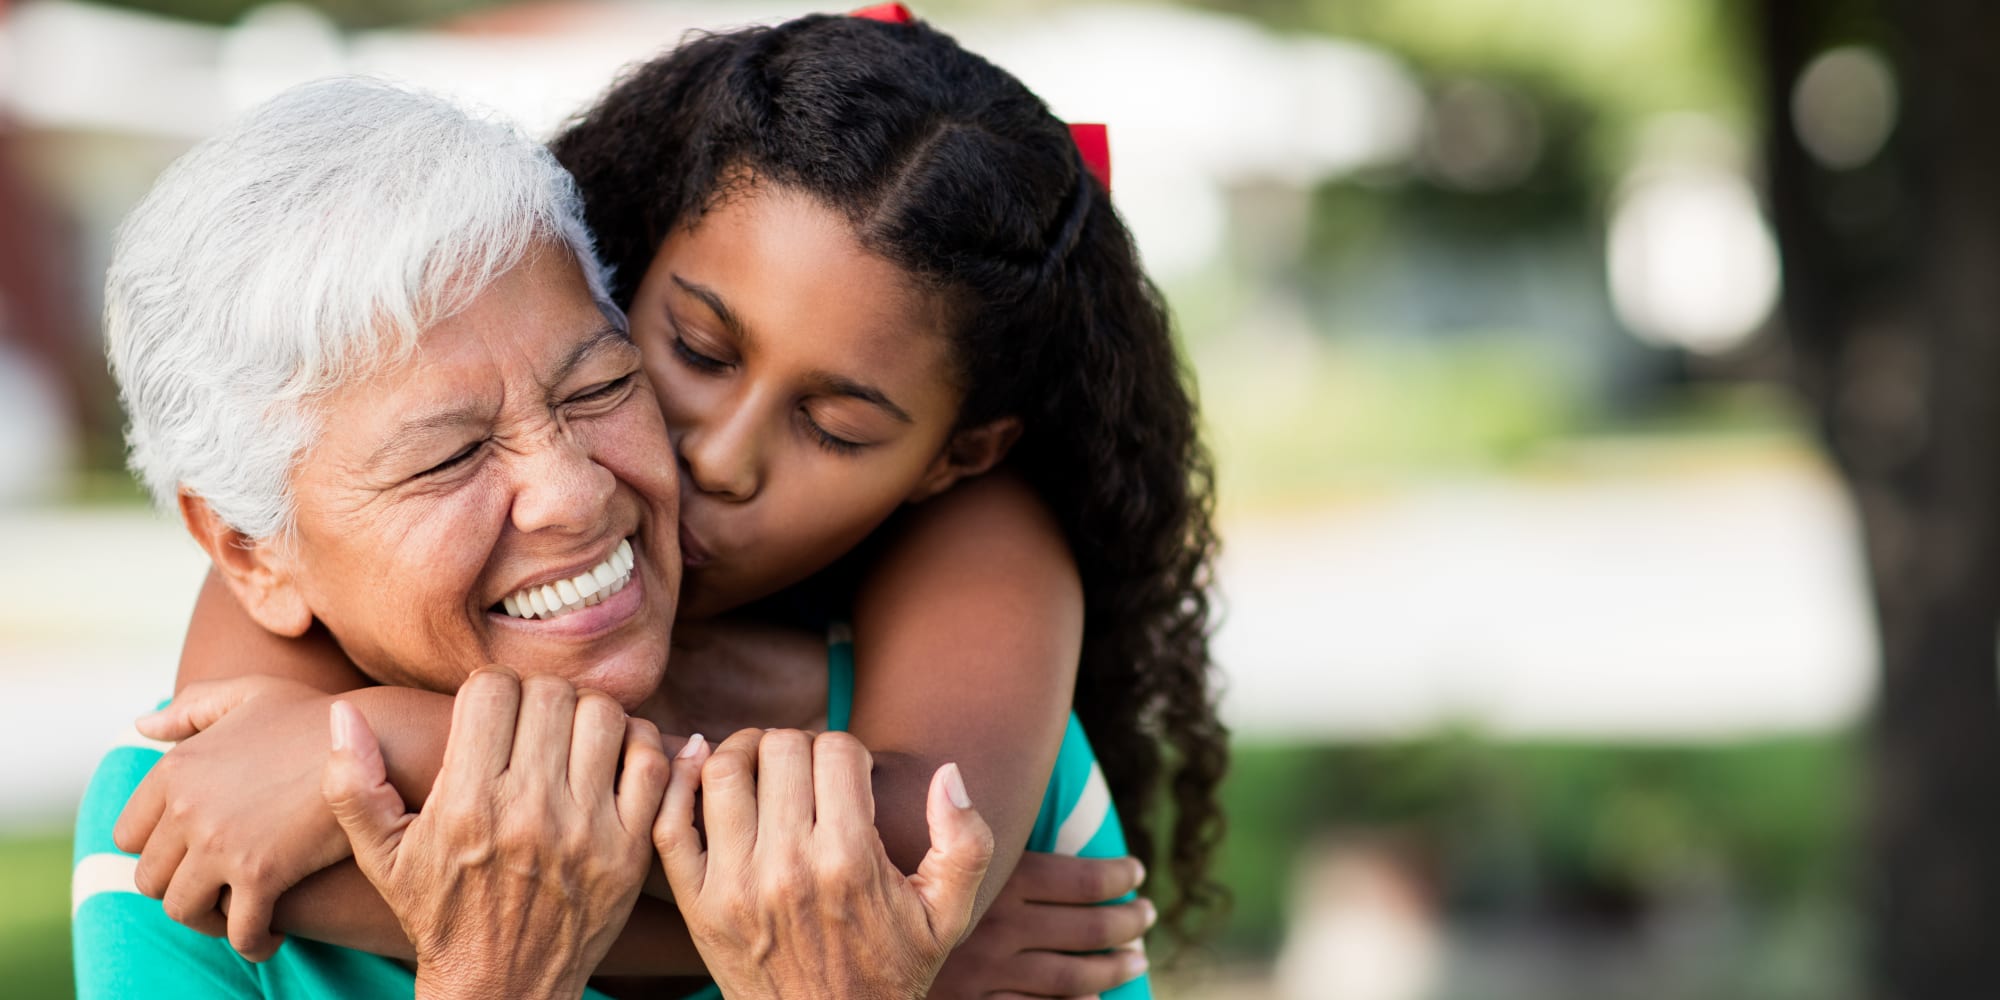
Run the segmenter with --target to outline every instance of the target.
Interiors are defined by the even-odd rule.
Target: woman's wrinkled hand
[[[991,831],[971,805],[956,765],[947,764],[933,776],[926,807],[932,846],[915,875],[906,877],[890,862],[875,828],[870,754],[848,734],[741,730],[712,751],[697,736],[680,754],[653,834],[668,878],[701,956],[730,1000],[818,997],[912,998],[924,996],[946,955],[965,935],[976,891],[994,852]],[[697,778],[707,846],[693,825]]]
[[[386,775],[376,738],[359,712],[343,701],[331,713],[332,747],[324,775],[324,795],[353,845],[357,864],[393,908],[418,957],[417,997],[577,997],[630,914],[651,862],[650,834],[670,771],[652,724],[628,718],[615,700],[596,692],[577,693],[560,678],[538,676],[519,681],[510,673],[488,669],[472,676],[458,693],[442,771],[421,814],[410,814]]]
[[[140,732],[155,739],[182,741],[156,763],[130,799],[113,831],[118,848],[141,855],[134,879],[139,891],[162,901],[167,916],[209,936],[227,935],[232,947],[252,961],[267,959],[283,941],[269,928],[277,898],[304,878],[347,857],[348,843],[319,796],[319,773],[325,761],[325,694],[305,685],[263,676],[188,685],[169,706],[138,721]]]
[[[930,993],[931,1000],[1011,1000],[1018,997],[1090,997],[1134,980],[1148,969],[1141,941],[1157,917],[1153,904],[1143,897],[1115,904],[1143,883],[1144,869],[1134,857],[1084,858],[1028,851],[966,941],[948,958]]]

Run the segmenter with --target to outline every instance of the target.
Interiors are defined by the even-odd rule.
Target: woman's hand
[[[1025,852],[1006,885],[964,943],[949,956],[930,993],[931,1000],[1030,997],[1084,997],[1106,992],[1140,976],[1148,969],[1141,941],[1157,915],[1152,903],[1144,898],[1111,904],[1137,889],[1144,879],[1144,868],[1133,858],[1078,858],[1065,855]]]
[[[247,678],[190,685],[166,708],[139,721],[142,733],[156,739],[183,740],[157,763],[132,796],[113,832],[120,849],[141,854],[134,880],[139,891],[163,901],[167,916],[211,937],[226,934],[235,949],[253,962],[268,958],[283,940],[269,929],[277,897],[304,878],[347,857],[347,840],[320,798],[318,777],[325,759],[325,696],[313,687],[273,678]]]
[[[926,808],[932,845],[915,875],[907,878],[890,863],[875,829],[869,752],[848,734],[752,730],[739,731],[712,752],[696,737],[674,761],[674,774],[654,831],[655,843],[696,945],[725,995],[735,1000],[819,997],[854,998],[912,998],[924,996],[945,957],[966,932],[976,892],[994,851],[991,831],[972,807],[955,765],[947,764],[933,776]],[[692,823],[698,774],[707,848]]]
[[[577,997],[627,919],[651,864],[650,833],[670,772],[653,725],[629,718],[612,698],[595,692],[577,693],[560,678],[540,676],[517,681],[511,673],[489,669],[475,674],[459,690],[443,766],[422,814],[410,814],[386,775],[376,738],[357,709],[342,701],[331,708],[332,750],[324,774],[324,795],[354,846],[357,863],[395,911],[418,957],[417,997]]]

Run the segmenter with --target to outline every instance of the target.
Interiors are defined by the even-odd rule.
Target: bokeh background
[[[1222,874],[1237,898],[1210,941],[1161,978],[1168,996],[1424,1000],[1940,997],[1989,996],[2000,976],[2000,784],[1995,620],[2000,608],[2000,338],[2000,151],[1985,110],[2000,93],[1995,7],[1972,0],[1212,0],[1185,4],[932,1],[917,12],[1026,79],[1067,119],[1111,122],[1119,204],[1176,311],[1222,475],[1221,703],[1237,737]],[[286,84],[341,71],[386,74],[496,107],[546,135],[630,64],[697,30],[812,10],[797,3],[147,0],[0,0],[0,889],[0,993],[28,998],[69,992],[67,821],[93,761],[114,736],[166,691],[203,560],[126,476],[98,331],[102,277],[116,223],[174,155]]]

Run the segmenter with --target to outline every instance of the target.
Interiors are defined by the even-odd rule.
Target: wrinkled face
[[[321,400],[324,434],[294,472],[297,535],[286,555],[298,594],[364,670],[386,682],[451,692],[474,670],[495,662],[525,675],[547,673],[608,693],[630,708],[654,691],[664,670],[682,568],[676,532],[677,486],[658,407],[635,345],[593,303],[579,270],[564,250],[547,247],[507,274],[458,315],[426,331],[413,358],[369,379],[341,387]]]
[[[864,250],[845,219],[806,194],[762,184],[735,195],[662,243],[631,304],[631,325],[659,397],[679,463],[684,580],[682,614],[704,618],[771,594],[811,575],[854,547],[901,504],[928,493],[948,467],[945,452],[963,397],[950,372],[944,314],[937,297],[919,290],[899,267]]]

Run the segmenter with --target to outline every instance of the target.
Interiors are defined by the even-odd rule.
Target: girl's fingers
[[[675,898],[684,904],[698,897],[705,880],[706,861],[699,834],[693,826],[694,801],[702,782],[703,767],[713,750],[700,734],[694,734],[671,762],[671,772],[653,829],[653,839]]]
[[[814,769],[812,736],[797,730],[778,730],[765,733],[759,744],[756,781],[758,818],[757,837],[759,854],[780,849],[780,844],[802,853],[812,832],[814,817]]]
[[[170,742],[183,740],[209,728],[229,713],[259,694],[271,688],[273,681],[267,677],[250,676],[190,684],[175,695],[170,704],[137,720],[135,726],[141,734],[151,739]]]
[[[758,835],[758,749],[765,732],[758,729],[746,729],[730,736],[714,749],[702,768],[702,811],[705,825],[709,872],[730,879],[747,876]]]
[[[464,782],[474,787],[486,786],[509,767],[521,697],[520,683],[512,673],[497,667],[474,672],[457,691],[446,749],[433,797],[455,782]]]
[[[669,768],[656,727],[648,720],[628,718],[625,723],[624,748],[615,793],[615,804],[620,823],[628,833],[643,836],[651,829],[662,805],[663,794],[669,779]]]
[[[1120,899],[1137,890],[1144,880],[1144,867],[1137,859],[1129,856],[1110,858],[1087,858],[1043,852],[1024,852],[1004,891],[1011,897],[1032,902],[1058,904],[1091,904]]]
[[[1041,950],[1075,952],[1097,952],[1139,943],[1155,921],[1157,913],[1149,900],[1139,898],[1126,903],[1106,905],[1084,904],[1024,904],[1018,930],[1023,950]]]
[[[186,857],[188,849],[185,839],[178,837],[161,837],[147,840],[134,870],[134,883],[139,892],[154,899],[163,899],[171,883]]]
[[[575,802],[588,808],[611,802],[621,749],[630,733],[624,709],[612,698],[600,692],[584,691],[576,694],[575,713],[568,755],[567,785]]]
[[[514,780],[538,787],[553,795],[568,781],[571,739],[577,711],[577,693],[567,681],[551,675],[534,675],[521,680],[521,705],[509,765]]]
[[[227,925],[224,916],[217,908],[222,885],[207,876],[207,872],[197,872],[192,865],[182,865],[175,872],[162,897],[163,910],[169,918],[206,936],[221,937],[226,933]]]
[[[1008,983],[1028,995],[1046,997],[1081,997],[1104,993],[1135,979],[1147,971],[1147,959],[1141,950],[1127,949],[1096,954],[1076,955],[1047,952],[1027,952],[1017,955],[1008,966]]]
[[[140,853],[148,846],[153,833],[159,824],[165,809],[165,795],[162,789],[166,783],[165,768],[157,764],[129,798],[114,827],[112,840],[119,849],[128,853]],[[159,892],[146,893],[158,898]]]
[[[813,804],[815,827],[820,834],[846,841],[872,846],[879,838],[874,826],[874,803],[871,780],[872,756],[860,741],[847,733],[828,731],[814,737],[812,753]]]
[[[274,897],[259,891],[238,892],[231,888],[227,905],[227,935],[233,949],[250,962],[261,962],[269,959],[283,942],[283,936],[273,933],[271,926],[276,901]]]

